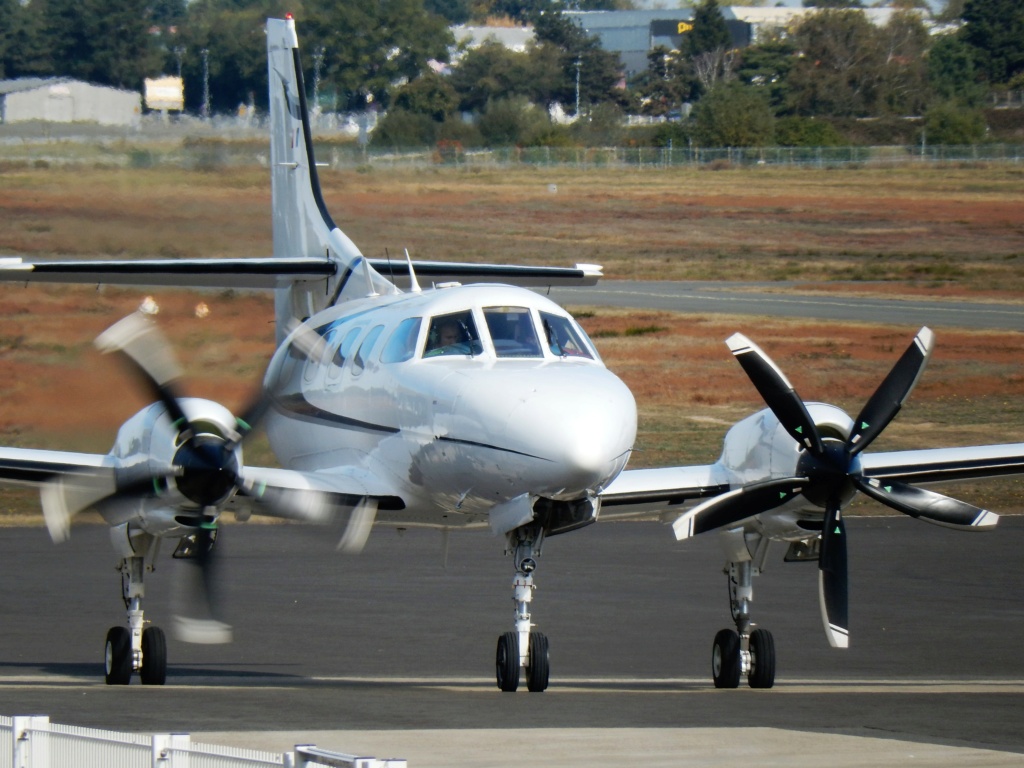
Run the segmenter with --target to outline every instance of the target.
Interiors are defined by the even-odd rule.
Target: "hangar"
[[[63,123],[87,122],[105,125],[132,125],[137,123],[141,115],[141,98],[139,93],[86,83],[69,78],[24,78],[0,81],[0,122],[4,124],[31,121]]]

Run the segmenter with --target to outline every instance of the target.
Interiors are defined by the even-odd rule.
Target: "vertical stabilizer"
[[[279,333],[291,319],[303,319],[339,301],[366,296],[366,281],[361,274],[352,280],[353,273],[368,269],[358,248],[333,222],[322,197],[312,146],[311,129],[299,57],[298,43],[294,19],[288,18],[267,20],[268,71],[271,136],[271,162],[274,256],[278,258],[300,257],[329,259],[337,265],[337,273],[327,280],[301,281],[277,290],[276,309]],[[396,289],[390,282],[371,269],[372,286],[377,294],[394,293]]]

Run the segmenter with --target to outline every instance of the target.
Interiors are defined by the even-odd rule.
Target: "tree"
[[[534,96],[534,63],[528,53],[513,51],[494,41],[487,41],[482,45],[466,53],[453,69],[450,82],[460,99],[459,107],[464,111],[481,111],[491,99],[515,95]],[[559,64],[555,62],[556,69]]]
[[[686,50],[690,57],[695,57],[720,50],[727,50],[732,48],[732,39],[724,18],[716,0],[702,0],[699,4],[695,6],[693,18],[693,29],[687,33],[686,42]]]
[[[867,106],[872,114],[916,115],[921,113],[928,102],[926,52],[930,42],[929,33],[916,13],[897,12],[884,27],[874,29],[876,52],[873,62],[867,66],[874,68],[875,78],[868,93]]]
[[[550,95],[550,100],[566,104],[575,102],[577,73],[579,78],[579,93],[581,104],[592,104],[617,100],[625,96],[617,87],[622,78],[623,67],[618,55],[604,50],[597,37],[588,35],[580,26],[560,12],[548,12],[537,19],[535,29],[538,49],[551,48],[556,49],[562,75],[561,81]]]
[[[323,79],[345,97],[346,108],[360,108],[370,100],[387,105],[390,93],[397,84],[413,80],[428,69],[428,60],[447,61],[449,47],[454,43],[444,18],[426,12],[422,0],[306,0],[305,11],[308,18],[303,30],[306,49],[323,48],[325,52]]]
[[[426,115],[438,123],[442,122],[458,107],[459,97],[451,83],[446,79],[432,72],[429,72],[399,89],[393,101],[395,107],[413,113]]]
[[[924,129],[924,142],[934,145],[968,145],[983,141],[986,131],[985,119],[978,109],[966,109],[960,104],[949,102],[941,102],[933,105],[925,112]]]
[[[265,25],[267,16],[282,16],[282,8],[273,0],[266,0],[240,9],[230,0],[195,0],[188,7],[188,18],[175,41],[175,46],[182,46],[186,52],[182,62],[186,107],[191,111],[200,111],[204,97],[204,50],[209,79],[211,109],[215,112],[233,111],[241,104],[252,102],[264,108],[267,104],[267,77]],[[172,65],[168,59],[167,69]]]
[[[29,6],[22,31],[27,34],[26,44],[34,45],[42,55],[35,59],[36,65],[24,69],[37,69],[38,74],[64,75],[104,85],[140,90],[144,77],[159,73],[160,55],[149,34],[149,11],[143,0],[46,0],[37,4],[33,1]]]
[[[698,102],[693,113],[696,140],[703,146],[730,147],[754,147],[770,145],[773,141],[774,129],[774,118],[766,99],[758,92],[737,82],[717,85]]]
[[[962,31],[963,39],[973,50],[973,57],[983,76],[992,84],[1006,84],[1017,74],[1024,72],[1024,7],[1019,0],[966,0],[962,17],[964,24]]]
[[[780,35],[768,36],[760,42],[741,51],[739,63],[736,68],[736,74],[739,81],[762,91],[766,94],[770,105],[776,113],[784,112],[788,101],[790,88],[788,78],[796,60],[796,48],[789,36]]]
[[[800,115],[862,116],[868,114],[869,91],[877,75],[871,68],[872,59],[877,56],[877,48],[874,43],[875,31],[862,12],[839,10],[825,10],[809,16],[802,21],[794,32],[793,39],[799,54],[789,77],[790,94],[789,110]]]
[[[941,102],[958,102],[966,106],[976,107],[981,105],[985,95],[985,87],[978,82],[978,76],[973,57],[973,49],[964,42],[962,38],[954,35],[943,35],[934,42],[927,56],[927,77],[932,97]]]
[[[648,53],[648,67],[636,80],[631,87],[638,97],[641,110],[645,115],[660,116],[679,109],[683,103],[697,96],[696,81],[690,59],[660,45]]]

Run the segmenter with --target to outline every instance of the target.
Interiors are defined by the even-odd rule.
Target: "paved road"
[[[878,323],[918,327],[928,325],[935,329],[957,327],[1024,331],[1024,304],[870,298],[845,298],[841,294],[827,295],[807,293],[800,283],[765,283],[751,284],[708,281],[702,282],[660,282],[604,280],[592,288],[559,288],[551,291],[552,298],[562,304],[629,307],[693,313],[722,313],[746,315],[763,315],[839,321]]]
[[[614,764],[624,743],[653,764],[670,764],[683,748],[712,761],[754,749],[769,764],[785,764],[807,749],[829,749],[835,765],[867,764],[867,744],[882,761],[931,754],[929,764],[1024,764],[1024,659],[1021,655],[1024,518],[1004,518],[997,533],[959,533],[902,518],[850,519],[852,648],[845,652],[829,649],[819,625],[814,565],[782,563],[780,549],[755,587],[755,620],[776,634],[779,682],[772,691],[714,691],[707,676],[713,632],[729,624],[725,582],[714,536],[676,544],[667,528],[653,523],[601,524],[547,541],[538,572],[534,619],[552,642],[552,685],[545,694],[502,694],[493,683],[493,649],[498,633],[512,627],[511,564],[501,554],[502,542],[483,532],[454,535],[445,569],[439,533],[376,531],[361,558],[338,557],[317,530],[295,526],[228,525],[222,540],[224,595],[237,640],[229,646],[203,647],[170,642],[169,684],[162,688],[110,688],[102,685],[101,648],[107,627],[122,620],[118,577],[104,527],[77,526],[71,542],[55,549],[43,529],[5,529],[0,540],[5,585],[0,640],[0,714],[48,713],[54,722],[145,731],[216,732],[211,739],[280,750],[302,741],[363,736],[363,744],[394,744],[396,750],[422,745],[411,765],[513,765],[530,755],[522,740],[549,748],[569,744],[586,762],[550,756],[558,764]],[[167,621],[176,563],[166,556],[147,586],[146,615],[157,624]],[[492,750],[515,734],[509,753],[498,757]],[[937,745],[999,751],[938,750]],[[724,732],[725,725],[755,730]]]

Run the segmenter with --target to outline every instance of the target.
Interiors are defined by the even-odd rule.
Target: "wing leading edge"
[[[27,260],[20,257],[2,257],[0,261],[0,282],[36,282],[214,288],[269,289],[285,287],[296,282],[324,279],[337,274],[338,263],[325,258],[154,259],[132,260]],[[602,275],[600,266],[581,264],[571,268],[424,261],[412,263],[419,279],[437,282],[499,282],[526,287],[564,286],[569,285],[584,286],[596,284]],[[369,259],[369,264],[382,274],[403,277],[409,275],[405,260]]]

